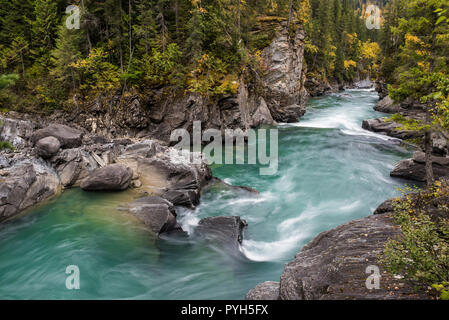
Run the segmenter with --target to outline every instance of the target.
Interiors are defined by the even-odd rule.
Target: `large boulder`
[[[300,117],[304,116],[306,112],[306,107],[303,105],[302,105],[295,104],[284,107],[280,107],[274,112],[273,113],[277,115],[277,121],[285,123],[295,123],[299,121]]]
[[[180,189],[178,190],[167,190],[167,191],[163,193],[161,197],[169,201],[174,205],[176,206],[180,206],[190,208],[192,209],[199,204],[200,200],[200,194],[198,193],[194,190],[185,189],[185,190]]]
[[[36,151],[38,155],[45,159],[50,158],[58,153],[59,149],[60,149],[61,145],[58,139],[52,136],[51,136],[39,140],[36,144]]]
[[[236,248],[242,243],[243,239],[243,230],[247,227],[247,223],[239,217],[235,216],[231,217],[219,216],[221,217],[215,217],[207,218],[200,220],[199,224],[195,230],[196,234],[204,238],[224,245],[229,247]]]
[[[281,277],[279,293],[281,300],[358,300],[418,299],[429,298],[422,292],[416,293],[412,284],[402,279],[396,278],[392,275],[384,271],[379,259],[387,241],[400,234],[400,229],[393,223],[391,215],[383,214],[369,217],[359,220],[353,221],[321,234],[303,248],[301,252],[296,256],[294,261],[287,264]],[[379,289],[368,289],[366,285],[367,279],[373,272],[370,266],[378,267],[381,276]]]
[[[89,175],[81,184],[81,189],[88,191],[121,191],[125,190],[129,187],[131,180],[133,176],[133,171],[129,168],[123,165],[119,164],[113,164],[105,167],[96,169],[92,171]]]
[[[142,190],[155,195],[162,196],[172,201],[177,205],[184,205],[188,207],[196,206],[199,202],[200,193],[202,189],[212,178],[212,172],[205,162],[197,164],[192,163],[183,157],[174,149],[162,146],[152,141],[144,141],[140,143],[128,146],[117,158],[117,162],[122,164],[132,169],[134,173],[133,179],[139,179],[142,184]]]
[[[83,133],[79,130],[64,125],[58,124],[53,124],[45,128],[38,130],[34,133],[31,140],[35,143],[44,138],[52,136],[59,140],[61,147],[65,149],[68,148],[75,148],[81,146],[82,144]]]
[[[173,204],[163,198],[155,196],[151,196],[140,199],[130,204],[127,211],[134,215],[140,220],[153,232],[158,235],[175,231],[182,231],[176,220],[176,213]]]
[[[55,171],[51,168],[42,163],[37,162],[27,162],[19,163],[7,169],[0,178],[0,222],[9,218],[19,213],[23,210],[44,200],[48,199],[56,194],[60,191],[60,181]]]
[[[374,108],[374,110],[379,112],[391,114],[399,113],[401,110],[400,104],[395,104],[393,100],[388,96],[386,96],[386,97],[379,101],[379,102]]]
[[[279,291],[280,283],[278,282],[269,281],[258,285],[254,288],[248,292],[245,298],[247,300],[261,300],[265,301],[272,300],[279,300]]]
[[[426,182],[425,154],[422,152],[415,152],[414,157],[411,159],[403,160],[399,162],[391,173],[391,177],[399,178],[421,182]],[[435,179],[437,179],[445,177],[449,177],[449,158],[443,157],[431,156],[433,169]]]

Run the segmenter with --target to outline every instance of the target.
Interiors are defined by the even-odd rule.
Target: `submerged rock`
[[[52,136],[51,136],[39,140],[36,144],[36,151],[38,155],[45,159],[50,158],[58,153],[59,150],[61,146],[59,140]]]
[[[266,300],[264,301],[273,300],[279,300],[279,291],[280,283],[278,282],[269,281],[258,285],[253,289],[248,292],[245,298],[247,300]]]
[[[112,164],[114,165],[109,165],[103,168],[99,168],[94,170],[90,174],[81,184],[81,189],[88,191],[121,191],[125,190],[129,187],[131,180],[133,176],[133,171],[129,168],[123,165],[119,164]]]
[[[156,234],[159,235],[163,233],[168,233],[174,231],[182,231],[176,220],[176,213],[173,204],[166,200],[160,197],[153,196],[151,197],[146,197],[138,200],[130,204],[128,211],[134,215],[140,220]]]
[[[82,139],[84,134],[79,130],[64,125],[58,124],[53,124],[45,128],[38,130],[33,133],[32,140],[35,143],[44,138],[52,136],[59,140],[62,148],[74,148],[82,146]]]

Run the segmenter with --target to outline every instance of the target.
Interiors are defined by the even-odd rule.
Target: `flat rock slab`
[[[59,140],[62,148],[73,148],[80,147],[82,144],[83,133],[79,130],[64,125],[58,124],[53,124],[45,128],[38,130],[34,133],[31,140],[35,143],[44,138],[52,136]]]
[[[133,176],[133,171],[129,168],[123,165],[119,164],[113,164],[105,167],[96,169],[92,171],[89,175],[81,184],[81,188],[86,191],[121,191],[125,190],[129,187],[131,180]]]
[[[385,118],[380,118],[378,119],[374,119],[364,120],[362,124],[362,128],[366,130],[396,138],[405,140],[408,139],[414,139],[422,137],[423,135],[421,132],[408,130],[399,129],[403,126],[393,121],[390,121]]]

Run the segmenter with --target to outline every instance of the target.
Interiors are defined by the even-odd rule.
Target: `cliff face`
[[[279,31],[269,47],[263,50],[262,55],[268,68],[268,72],[263,81],[264,94],[263,96],[275,121],[282,122],[296,122],[300,116],[304,115],[305,111],[304,104],[308,94],[304,86],[305,80],[305,76],[303,68],[304,46],[305,33],[302,29],[298,29],[293,35],[289,36],[288,30],[284,25],[283,28]]]
[[[203,130],[211,128],[222,130],[229,128],[245,130],[265,124],[272,124],[276,122],[296,122],[305,112],[304,104],[307,93],[304,87],[305,77],[303,70],[304,38],[305,34],[301,27],[289,37],[286,22],[277,26],[277,32],[270,45],[262,51],[261,55],[267,68],[267,73],[255,83],[248,83],[242,78],[239,82],[239,88],[237,94],[224,96],[217,100],[212,100],[197,94],[181,92],[167,88],[161,88],[144,94],[125,97],[119,96],[109,99],[100,97],[86,106],[89,111],[75,110],[72,115],[62,114],[55,116],[58,122],[74,122],[93,133],[107,137],[113,137],[121,135],[156,138],[164,141],[168,141],[173,130],[180,128],[191,130],[193,121],[201,121]]]

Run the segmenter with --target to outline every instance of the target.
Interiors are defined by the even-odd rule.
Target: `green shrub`
[[[10,142],[0,141],[0,151],[3,150],[8,150],[6,149],[13,151],[16,149],[14,147]]]
[[[449,185],[445,182],[437,182],[431,190],[408,195],[395,201],[395,212],[394,221],[401,227],[402,235],[387,242],[381,261],[387,270],[393,274],[401,274],[418,286],[427,287],[433,287],[439,294],[441,299],[449,298],[448,290],[449,276],[449,225],[447,200],[449,196]]]

